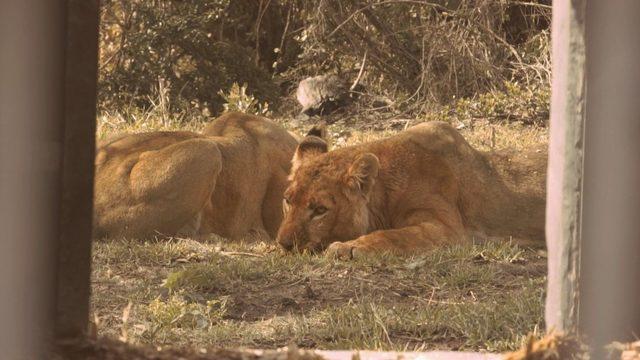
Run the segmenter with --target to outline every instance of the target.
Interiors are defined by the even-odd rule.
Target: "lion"
[[[99,144],[95,159],[94,228],[96,237],[126,237],[143,239],[160,236],[193,236],[213,233],[228,239],[243,239],[254,235],[275,237],[283,216],[282,197],[288,183],[287,177],[298,141],[285,129],[265,118],[239,113],[227,113],[208,124],[201,134],[185,131],[153,132],[119,136]]]
[[[545,206],[546,150],[539,149],[517,155],[509,152],[485,153],[477,151],[449,124],[441,122],[426,122],[386,139],[329,151],[326,140],[314,135],[306,136],[298,146],[292,161],[291,183],[284,194],[285,215],[277,236],[277,242],[286,250],[318,252],[325,250],[329,254],[344,258],[352,258],[369,253],[386,252],[401,254],[414,254],[445,245],[466,243],[475,239],[488,239],[498,237],[510,237],[538,242],[544,238]]]

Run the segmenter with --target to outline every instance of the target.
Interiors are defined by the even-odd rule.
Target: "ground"
[[[542,329],[546,273],[546,252],[543,247],[531,248],[513,244],[507,239],[497,243],[477,244],[437,250],[428,254],[409,258],[381,255],[370,259],[347,262],[321,256],[286,254],[272,242],[234,243],[213,236],[204,242],[178,238],[146,242],[129,239],[104,239],[94,243],[92,314],[99,335],[122,339],[131,343],[157,346],[232,347],[271,349],[294,344],[302,348],[334,349],[419,350],[466,350],[501,352],[518,349],[528,334]],[[508,148],[521,149],[548,141],[545,126],[525,125],[519,122],[497,122],[475,119],[471,121],[451,121],[475,147],[484,150]],[[343,146],[388,136],[425,119],[356,121],[345,119],[328,126],[335,146]],[[203,123],[191,122],[186,125],[160,119],[168,117],[151,114],[135,122],[126,122],[107,113],[98,119],[98,138],[115,132],[166,129],[200,129]],[[312,125],[278,120],[293,131],[302,132]]]
[[[364,261],[345,262],[318,256],[285,254],[273,244],[228,244],[219,240],[203,243],[187,239],[173,239],[169,241],[143,242],[116,240],[96,243],[94,248],[93,307],[99,334],[155,345],[179,345],[263,348],[277,348],[293,343],[302,348],[408,350],[442,349],[503,351],[517,348],[528,333],[542,327],[546,260],[543,250],[528,249],[507,243],[466,246],[439,250],[424,256],[409,258],[381,256]]]

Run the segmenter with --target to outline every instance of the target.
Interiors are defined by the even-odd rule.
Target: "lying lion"
[[[291,159],[298,143],[286,130],[265,118],[237,113],[228,113],[215,120],[200,134],[185,131],[159,132],[125,135],[99,145],[96,157],[94,208],[95,236],[146,238],[157,236],[190,235],[214,233],[226,238],[238,239],[254,233],[265,233],[274,238],[282,218],[282,195],[287,185]]]
[[[515,156],[505,153],[481,153],[472,148],[458,132],[446,123],[430,122],[419,125],[390,138],[328,152],[326,140],[316,136],[307,136],[299,145],[294,156],[290,187],[285,191],[285,216],[276,240],[287,250],[327,251],[340,257],[353,257],[366,252],[388,252],[410,254],[447,244],[465,243],[475,238],[500,237],[540,240],[544,239],[546,150],[539,150]]]

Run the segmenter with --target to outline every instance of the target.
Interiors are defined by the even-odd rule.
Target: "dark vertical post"
[[[0,359],[43,359],[46,344],[52,337],[55,308],[55,275],[60,219],[61,182],[63,150],[64,98],[65,1],[61,0],[11,0],[0,2]]]
[[[572,332],[577,329],[579,313],[580,243],[583,166],[583,134],[585,118],[585,51],[584,14],[585,0],[555,1],[553,5],[552,40],[553,75],[550,128],[549,162],[547,190],[546,234],[548,250],[548,290],[546,306],[546,327]]]
[[[637,19],[640,12],[640,1],[589,1],[587,8],[587,117],[585,133],[585,172],[584,181],[582,289],[581,326],[596,351],[600,351],[603,344],[616,340],[627,341],[640,336],[640,24]],[[595,358],[604,358],[603,353],[597,353]]]
[[[98,17],[98,0],[11,0],[0,5],[0,302],[0,359],[33,359],[46,358],[47,346],[55,336],[80,336],[86,330],[89,299],[90,254],[97,61]]]
[[[65,75],[64,151],[62,181],[63,188],[62,195],[61,226],[58,265],[56,332],[58,337],[78,336],[86,331],[89,311],[92,212],[93,188],[93,172],[95,141],[96,96],[98,53],[99,5],[97,0],[67,0]]]

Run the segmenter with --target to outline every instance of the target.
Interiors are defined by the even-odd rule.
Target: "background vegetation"
[[[210,116],[222,112],[225,101],[219,92],[229,90],[234,82],[246,85],[247,91],[261,103],[267,102],[275,115],[291,115],[298,109],[291,105],[291,92],[303,77],[331,72],[339,73],[354,83],[362,67],[363,73],[359,80],[365,89],[361,101],[364,108],[414,114],[426,113],[464,98],[473,98],[479,94],[505,91],[510,84],[523,91],[539,95],[537,100],[544,108],[550,76],[549,49],[550,0],[528,1],[502,0],[322,0],[316,1],[294,0],[104,0],[101,14],[100,109],[112,111],[149,108],[157,105],[159,94],[164,94],[172,113],[188,111],[196,115]]]

